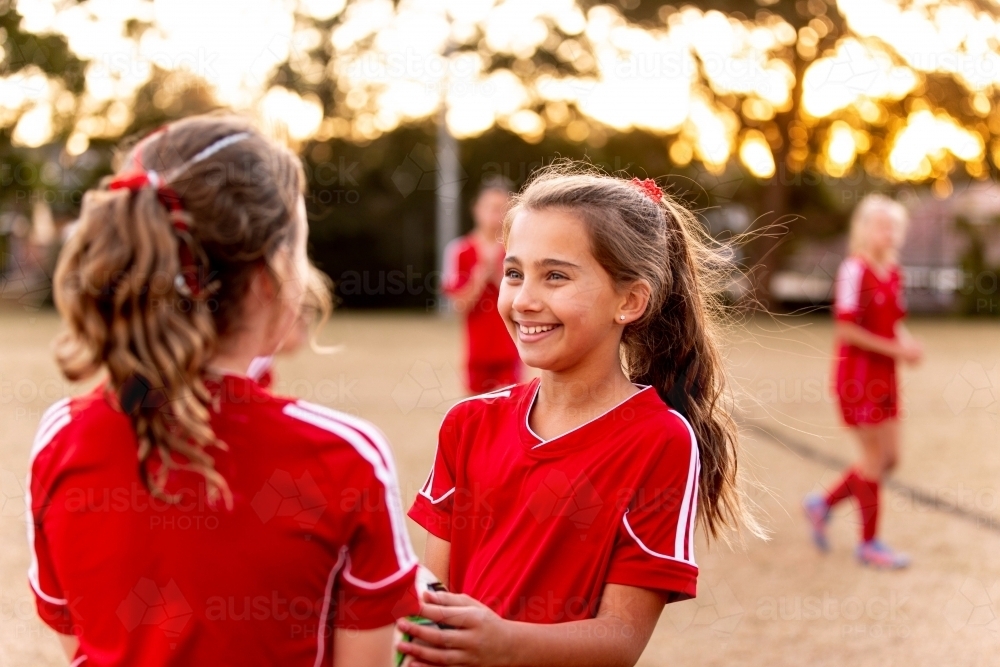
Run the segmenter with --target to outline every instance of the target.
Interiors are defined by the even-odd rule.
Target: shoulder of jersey
[[[522,384],[504,387],[485,393],[461,399],[448,410],[445,419],[456,418],[462,418],[497,408],[503,410],[516,403],[520,395],[527,386]]]
[[[855,255],[849,255],[842,261],[840,269],[843,275],[848,275],[859,276],[864,274],[867,265],[862,257]]]
[[[96,428],[106,437],[114,433],[115,428],[129,429],[130,424],[126,416],[109,405],[103,396],[101,387],[81,396],[63,398],[50,406],[41,417],[32,449],[33,456],[56,440],[59,435],[68,427]]]
[[[293,424],[302,425],[301,433],[321,446],[326,443],[333,445],[343,443],[349,445],[363,458],[380,470],[395,470],[390,446],[384,434],[373,424],[356,416],[302,400],[291,400],[282,407],[282,414]]]
[[[663,416],[663,422],[666,427],[668,436],[694,440],[695,436],[694,431],[690,423],[684,415],[675,409],[665,406],[666,410]]]
[[[698,440],[693,428],[688,420],[682,413],[664,404],[662,410],[655,411],[638,427],[642,429],[642,449],[650,455],[655,456],[671,456],[678,452],[685,453],[692,451],[698,456]]]
[[[689,423],[682,413],[668,405],[654,393],[657,399],[654,405],[652,401],[647,404],[652,406],[647,414],[650,424],[665,436],[664,442],[676,437],[688,438],[693,432]],[[654,392],[653,388],[646,391]]]
[[[446,246],[445,251],[446,255],[458,256],[467,253],[475,251],[475,247],[470,239],[466,236],[459,236],[450,241]]]

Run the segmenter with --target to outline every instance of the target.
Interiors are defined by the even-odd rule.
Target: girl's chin
[[[561,369],[565,366],[562,361],[558,356],[550,354],[545,354],[519,349],[519,354],[521,361],[527,366],[542,371],[549,371]]]

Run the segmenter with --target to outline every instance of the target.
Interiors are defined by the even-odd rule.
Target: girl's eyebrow
[[[558,267],[579,269],[580,266],[568,261],[551,258],[546,258],[534,262],[535,265],[539,267]],[[521,263],[519,258],[515,256],[507,256],[504,260],[504,264],[519,264]]]
[[[574,268],[578,269],[581,268],[577,265],[568,261],[551,258],[535,261],[535,265],[539,267],[551,267]]]

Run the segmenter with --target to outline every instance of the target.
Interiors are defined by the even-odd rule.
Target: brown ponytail
[[[271,268],[275,255],[293,241],[298,201],[305,183],[299,158],[259,134],[239,117],[211,115],[180,120],[134,148],[124,163],[156,171],[163,184],[181,196],[188,232],[178,232],[155,187],[89,191],[84,198],[78,227],[60,255],[54,281],[55,301],[66,326],[56,341],[56,359],[63,373],[72,381],[90,377],[104,367],[121,408],[131,416],[139,444],[137,457],[150,492],[169,499],[164,487],[171,469],[187,468],[204,476],[210,499],[232,503],[226,482],[215,469],[210,447],[226,447],[214,434],[209,423],[210,397],[202,378],[221,338],[234,330],[240,316],[239,306],[258,267]],[[194,294],[184,287],[181,244],[186,244],[196,260],[198,291]],[[204,159],[191,160],[214,143],[223,147]],[[249,134],[237,143],[215,143],[238,132]],[[160,464],[154,474],[147,465],[155,448]],[[328,295],[314,295],[312,302],[329,305]],[[188,463],[180,464],[172,454],[179,454]],[[314,278],[310,282],[319,289],[324,283]]]
[[[648,281],[652,291],[644,316],[624,329],[621,345],[622,361],[632,382],[652,385],[664,401],[686,417],[697,437],[701,461],[698,507],[699,519],[711,537],[719,537],[721,529],[745,527],[758,536],[763,532],[749,512],[737,484],[738,430],[729,412],[726,377],[718,342],[724,291],[732,276],[730,254],[707,235],[692,213],[665,194],[659,203],[645,189],[627,180],[604,175],[588,165],[564,162],[542,169],[516,198],[503,227],[505,236],[514,217],[521,210],[563,209],[579,216],[589,229],[594,256],[620,287],[640,280]]]

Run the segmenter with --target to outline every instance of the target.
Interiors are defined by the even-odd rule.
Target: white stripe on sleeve
[[[862,281],[864,273],[864,265],[857,257],[848,257],[841,264],[837,272],[834,310],[839,313],[854,313],[858,308]]]
[[[330,571],[326,585],[322,610],[317,629],[317,652],[313,667],[319,667],[322,665],[325,648],[326,638],[326,625],[329,611],[331,604],[332,591],[336,575],[343,565],[345,561],[347,552],[347,547],[343,547],[340,551],[338,559]]]
[[[417,561],[406,530],[401,499],[391,454],[386,443],[377,439],[370,441],[363,431],[345,423],[344,415],[335,411],[302,401],[286,405],[283,412],[287,415],[313,425],[336,435],[353,447],[357,453],[373,467],[376,478],[384,486],[396,560],[399,571],[408,571]],[[366,430],[370,435],[375,436],[377,432],[370,425]]]
[[[41,588],[39,577],[39,568],[37,554],[35,547],[35,520],[32,502],[32,468],[35,460],[40,453],[65,426],[71,422],[70,398],[65,398],[52,405],[43,415],[29,456],[28,471],[25,483],[25,494],[27,534],[30,552],[30,560],[28,574],[29,582],[32,588],[39,597],[52,604],[61,605],[67,604],[67,600],[47,594]]]
[[[698,471],[700,466],[699,453],[696,437],[690,423],[676,410],[669,411],[682,420],[689,433],[691,450],[689,458],[689,466],[684,495],[679,513],[675,538],[675,557],[681,560],[688,560],[694,564],[693,547],[690,551],[690,559],[685,559],[685,540],[696,505],[698,490]]]
[[[446,499],[455,492],[456,487],[453,487],[445,492],[438,498],[433,498],[433,486],[440,443],[436,446],[434,456],[429,474],[424,484],[418,492],[419,495],[424,497],[433,504],[438,504]],[[512,385],[503,387],[481,394],[465,398],[458,401],[449,408],[449,413],[459,404],[475,400],[488,400],[504,398],[509,398],[511,394],[511,388],[516,385]],[[449,417],[446,415],[442,423]]]
[[[696,437],[688,421],[677,411],[669,410],[682,420],[689,433],[690,450],[688,471],[685,483],[685,489],[678,515],[675,531],[672,554],[660,553],[650,548],[637,536],[628,520],[628,509],[623,515],[623,523],[628,533],[643,551],[657,558],[680,562],[697,567],[694,556],[694,531],[696,523],[698,484],[700,469],[700,460]]]

